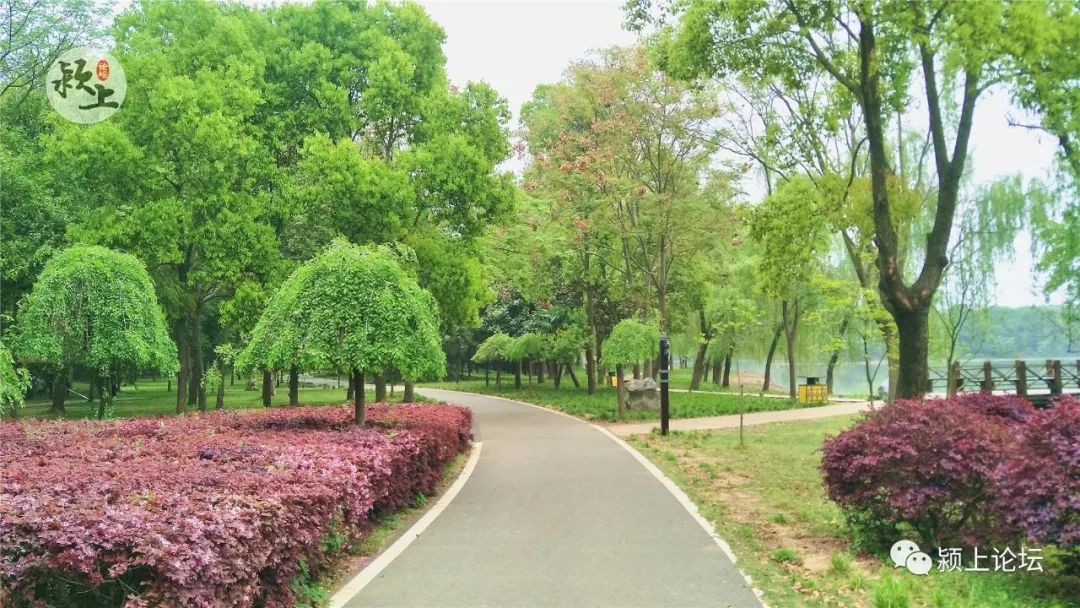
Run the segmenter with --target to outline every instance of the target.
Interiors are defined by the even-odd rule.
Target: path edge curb
[[[438,389],[434,388],[429,390],[452,392],[475,396],[500,399],[517,404],[535,408],[559,415],[590,426],[623,448],[661,483],[677,501],[717,544],[736,570],[743,578],[758,600],[762,608],[770,608],[763,596],[763,591],[753,585],[752,578],[737,566],[737,558],[730,546],[716,531],[715,526],[701,514],[698,508],[684,491],[655,465],[633,447],[603,426],[555,409],[509,398],[465,391],[456,391],[452,389]],[[332,604],[330,608],[340,608]]]
[[[383,551],[371,562],[346,583],[329,599],[328,608],[342,608],[357,595],[416,540],[437,518],[450,504],[467,482],[477,465],[482,448],[483,442],[473,442],[469,458],[458,477],[437,502],[393,543]]]

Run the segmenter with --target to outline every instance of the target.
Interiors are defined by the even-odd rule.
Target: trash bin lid
[[[819,377],[808,377],[806,378],[807,382],[807,385],[818,385],[819,383]]]

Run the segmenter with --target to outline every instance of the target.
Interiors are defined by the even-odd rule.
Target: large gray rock
[[[658,411],[660,408],[660,402],[658,388],[658,384],[651,378],[647,377],[642,379],[636,379],[630,378],[624,380],[624,389],[626,393],[625,403],[628,410],[651,410]]]

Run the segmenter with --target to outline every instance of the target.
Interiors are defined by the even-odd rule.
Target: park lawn
[[[570,381],[564,381],[558,390],[550,380],[542,384],[533,381],[530,385],[524,377],[521,389],[514,389],[512,375],[508,378],[504,375],[502,385],[496,385],[493,374],[489,385],[482,380],[471,380],[423,384],[427,387],[478,393],[508,398],[550,407],[569,414],[592,420],[618,421],[616,394],[614,388],[605,386],[598,387],[595,394],[589,395],[584,387],[576,389]],[[687,418],[734,414],[746,412],[780,410],[803,406],[785,399],[759,397],[752,395],[744,396],[698,392],[692,393],[670,392],[671,418]],[[657,420],[660,414],[653,411],[628,411],[625,420]]]
[[[136,385],[124,385],[114,400],[114,418],[163,415],[175,415],[175,382],[170,391],[165,380],[139,380]],[[306,387],[301,385],[299,389],[299,402],[305,405],[325,405],[342,404],[346,402],[346,390],[344,382],[341,388],[329,387]],[[261,392],[257,390],[247,391],[239,378],[234,386],[226,386],[224,402],[225,409],[241,409],[262,407]],[[68,419],[96,418],[98,402],[86,402],[75,395],[66,401],[65,407]],[[50,401],[46,395],[28,402],[19,412],[19,417],[48,417]],[[283,406],[288,404],[288,386],[284,383],[277,389],[272,401],[272,406]],[[86,395],[89,389],[85,383],[76,383],[74,390]],[[215,402],[215,395],[207,394],[208,408],[213,409]],[[370,386],[365,394],[369,402],[374,400],[374,391]],[[396,394],[388,397],[390,401],[400,401],[402,393],[399,389]],[[187,411],[197,411],[197,406],[189,405]]]
[[[675,433],[665,438],[657,434],[633,436],[629,442],[659,467],[687,493],[707,519],[715,523],[719,535],[729,543],[739,560],[737,565],[752,578],[755,586],[765,592],[765,599],[772,606],[868,606],[874,608],[902,608],[924,606],[939,608],[996,608],[1004,606],[1031,608],[1072,608],[1080,606],[1080,579],[1053,574],[1052,563],[1044,573],[937,572],[923,578],[885,566],[879,556],[855,555],[841,510],[826,499],[818,469],[823,439],[850,426],[857,417],[843,417],[755,426],[745,428],[744,445],[739,444],[739,430]]]

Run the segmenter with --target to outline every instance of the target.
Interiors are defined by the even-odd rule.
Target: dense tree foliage
[[[0,341],[0,417],[6,416],[17,413],[19,407],[23,404],[27,387],[28,389],[30,379],[26,371],[15,367],[11,353],[4,344]]]
[[[219,344],[242,345],[270,294],[293,267],[317,254],[338,236],[357,244],[406,243],[413,249],[418,280],[439,300],[443,330],[449,334],[479,326],[481,307],[492,299],[478,238],[508,217],[516,195],[512,177],[495,169],[509,154],[507,103],[489,86],[479,82],[453,88],[446,79],[442,30],[415,4],[328,2],[265,8],[191,0],[179,3],[135,2],[117,16],[108,31],[131,86],[121,111],[109,121],[87,127],[49,120],[41,79],[12,84],[28,93],[0,97],[0,160],[4,167],[5,211],[0,220],[5,239],[0,248],[5,283],[0,308],[11,315],[50,255],[70,242],[97,244],[130,252],[147,264],[179,350],[178,412],[190,405],[206,406],[205,374]],[[95,12],[93,4],[71,0],[55,7],[15,3],[16,17],[25,8],[35,32],[56,20],[55,37],[34,41],[38,60],[88,36],[66,21]],[[17,77],[13,54],[4,53],[4,85]]]
[[[677,22],[664,25],[657,47],[672,72],[689,76],[721,76],[737,72],[783,89],[798,90],[810,75],[820,75],[831,83],[830,89],[858,109],[868,153],[876,259],[882,300],[899,329],[899,372],[896,391],[902,396],[918,395],[927,389],[929,309],[944,272],[965,168],[975,107],[980,95],[994,85],[1023,86],[1025,70],[1017,70],[1017,49],[1011,42],[1043,35],[1038,26],[1057,12],[1076,14],[1063,3],[1031,3],[1030,10],[1007,11],[1003,2],[959,3],[930,1],[918,2],[837,3],[825,7],[801,2],[723,3],[709,0],[674,4]],[[934,208],[920,267],[909,277],[905,272],[895,217],[896,198],[888,187],[894,176],[887,132],[892,116],[901,114],[912,99],[914,79],[919,79],[927,110],[927,130],[935,173]],[[639,24],[648,20],[650,2],[632,3],[631,19]]]

